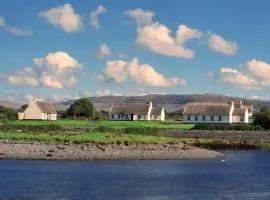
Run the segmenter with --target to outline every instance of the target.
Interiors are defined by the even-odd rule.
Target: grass
[[[178,129],[190,129],[194,127],[194,125],[192,124],[186,124],[170,122],[150,121],[98,121],[76,120],[65,120],[49,121],[27,120],[18,120],[16,121],[11,121],[7,122],[7,124],[14,125],[25,125],[29,126],[48,125],[57,125],[61,126],[78,127],[95,127],[93,128],[101,127],[112,128],[116,129],[131,128],[157,128]]]
[[[48,134],[50,133],[38,134],[18,132],[0,132],[0,139],[19,140],[28,141],[51,142],[60,142],[58,143],[70,141],[74,143],[87,143],[85,142],[94,143],[100,143],[107,144],[118,143],[116,144],[122,143],[127,144],[125,143],[134,144],[157,144],[157,143],[161,144],[172,143],[187,142],[191,139],[180,138],[176,138],[163,136],[153,135],[126,134],[114,133],[105,133],[97,132],[78,134],[74,135],[70,135],[58,133],[54,133]]]

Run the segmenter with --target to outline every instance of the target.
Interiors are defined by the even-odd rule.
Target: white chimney
[[[239,103],[240,105],[241,110],[243,108],[242,101],[240,101]]]

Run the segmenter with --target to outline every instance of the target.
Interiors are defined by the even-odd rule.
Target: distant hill
[[[238,97],[227,96],[216,94],[201,94],[179,95],[175,95],[171,94],[165,95],[160,95],[150,94],[152,95],[138,96],[108,96],[94,97],[90,97],[90,99],[93,103],[97,111],[103,110],[108,111],[113,103],[138,103],[153,102],[153,104],[166,106],[165,107],[168,112],[175,112],[177,111],[182,112],[186,103],[191,102],[199,101],[201,102],[206,101],[227,102],[244,100]],[[259,110],[261,108],[266,106],[270,107],[270,101],[253,100],[249,99],[247,101],[253,105],[255,110]],[[68,101],[55,103],[54,105],[57,110],[64,110],[68,108],[75,100],[70,100]]]
[[[18,109],[19,109],[21,105],[18,103],[13,102],[5,100],[0,100],[0,106],[8,108],[12,108],[17,110]]]

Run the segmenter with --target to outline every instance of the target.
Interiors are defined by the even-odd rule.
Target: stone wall
[[[244,141],[248,142],[261,143],[270,142],[270,131],[231,131],[209,130],[211,131],[203,130],[187,130],[167,129],[161,129],[157,132],[161,135],[178,137],[191,138],[213,139],[232,141]]]

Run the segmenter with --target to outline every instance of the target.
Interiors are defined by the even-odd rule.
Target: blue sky
[[[270,2],[266,0],[261,0],[260,4],[250,1],[239,0],[217,1],[213,0],[201,1],[194,0],[184,1],[125,0],[111,1],[107,0],[55,1],[37,1],[0,0],[0,98],[23,101],[32,96],[44,98],[53,101],[86,96],[111,95],[139,95],[151,93],[169,93],[180,94],[203,93],[218,93],[228,95],[255,97],[266,97],[270,87],[270,42],[268,38],[270,34],[269,11]]]

